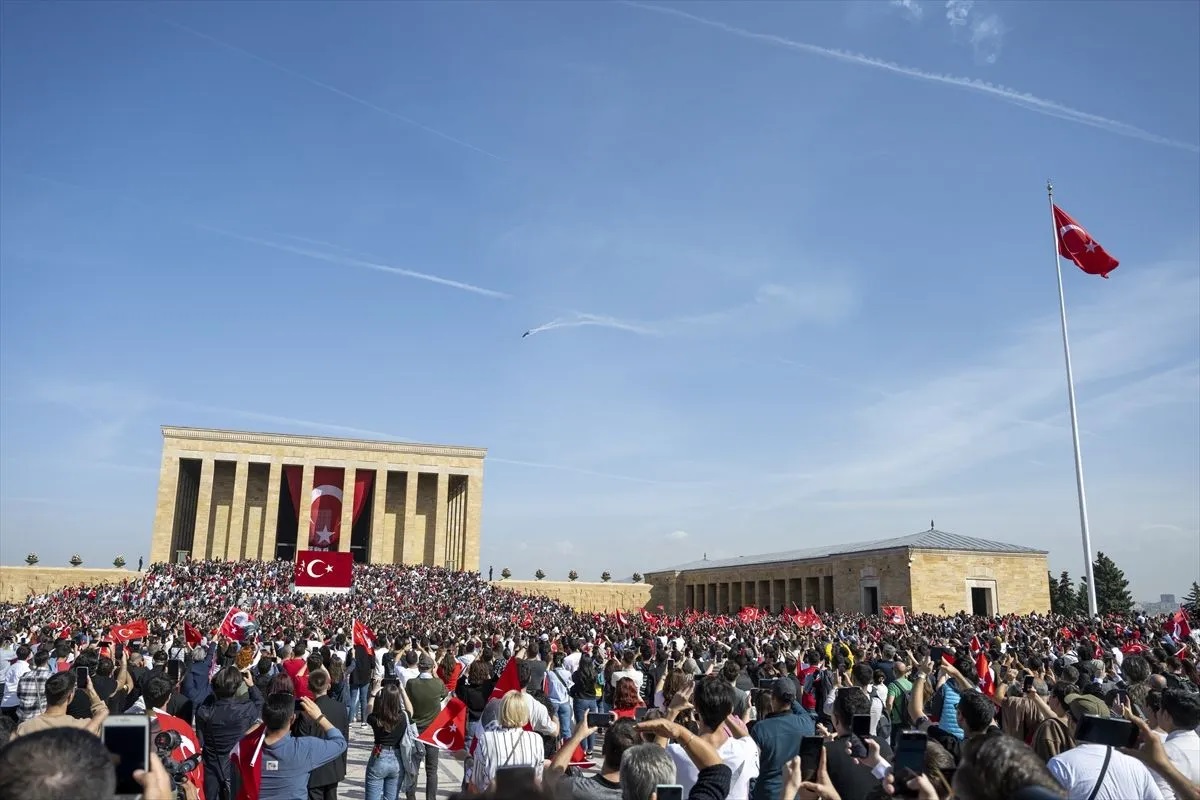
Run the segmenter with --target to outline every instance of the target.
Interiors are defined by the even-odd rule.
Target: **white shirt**
[[[727,800],[748,800],[750,793],[750,782],[759,776],[759,749],[751,738],[738,739],[729,737],[717,751],[723,762],[733,773]],[[670,744],[667,748],[667,752],[674,762],[676,769],[676,782],[684,788],[684,797],[688,795],[698,779],[698,770],[685,750],[679,744]]]
[[[533,767],[540,780],[545,762],[544,746],[540,735],[521,729],[486,730],[479,739],[470,783],[481,792],[485,791],[493,781],[499,768],[520,766]]]
[[[20,678],[32,670],[27,660],[22,661],[15,661],[4,671],[4,697],[0,703],[0,707],[7,708],[19,708],[20,702],[17,692]]]
[[[569,670],[572,674],[578,670],[582,655],[581,652],[576,651],[565,656],[564,661],[564,667]]]
[[[397,667],[393,669],[400,682],[400,688],[403,690],[409,680],[417,679],[419,673],[419,669],[415,667],[405,667],[401,668]]]
[[[1164,744],[1169,760],[1193,785],[1200,784],[1200,736],[1194,730],[1180,729],[1166,735]],[[1168,794],[1163,791],[1164,797]]]
[[[639,670],[633,669],[616,671],[612,674],[610,685],[615,689],[621,678],[627,677],[633,680],[637,688],[639,695],[643,684],[643,674]]]
[[[1068,792],[1068,800],[1086,800],[1090,797],[1102,767],[1106,752],[1112,750],[1111,762],[1094,800],[1165,800],[1150,771],[1141,762],[1114,749],[1099,744],[1083,743],[1052,758],[1047,765],[1054,777]]]

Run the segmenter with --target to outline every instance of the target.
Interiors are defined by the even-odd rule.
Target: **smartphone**
[[[1138,736],[1137,728],[1128,720],[1089,715],[1085,715],[1079,722],[1076,733],[1077,741],[1084,741],[1114,747],[1135,747]]]
[[[88,685],[89,671],[88,667],[76,667],[77,683],[77,690],[86,690]]]
[[[635,709],[635,713],[634,718],[635,722],[642,722],[650,710],[649,707],[642,706]]]
[[[175,659],[167,661],[167,674],[170,680],[177,683],[181,678],[183,665],[183,661]]]
[[[611,712],[597,712],[587,711],[587,724],[591,727],[599,729],[606,729],[610,727],[615,720],[615,713]]]
[[[852,721],[852,733],[857,736],[862,737],[867,737],[871,735],[871,718],[869,714],[867,715],[854,715]]]
[[[675,660],[669,657],[666,661],[666,669],[668,673],[672,672],[675,668]]]
[[[802,740],[799,754],[801,761],[801,772],[803,781],[814,781],[818,770],[822,750],[824,746],[824,739],[819,736],[805,736]]]
[[[150,754],[150,737],[149,718],[139,715],[108,716],[103,725],[102,732],[102,740],[111,755],[116,771],[116,795],[141,795],[144,789],[134,778],[134,771],[148,769]]]
[[[679,785],[657,785],[655,788],[655,794],[658,800],[684,800],[683,786]]]
[[[939,669],[945,663],[953,663],[953,658],[948,649],[939,646],[931,648],[931,658],[933,662],[935,671]]]
[[[768,691],[774,688],[778,680],[777,678],[766,678],[758,680],[757,688],[761,691]]]
[[[115,660],[119,662],[123,658],[124,650],[124,644],[119,642],[115,646],[115,650],[114,654]]]
[[[915,731],[901,731],[894,754],[894,766],[897,774],[904,768],[918,774],[924,774],[925,754],[928,741],[927,735],[923,732]]]
[[[1026,693],[1030,692],[1034,686],[1034,676],[1030,675],[1026,675],[1024,679],[1023,690]]]
[[[386,677],[381,680],[381,685],[400,685],[400,679],[397,677]]]

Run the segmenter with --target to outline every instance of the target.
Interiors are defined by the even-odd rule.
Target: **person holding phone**
[[[714,747],[731,771],[732,777],[728,800],[749,800],[751,782],[759,777],[759,749],[741,719],[734,715],[735,691],[733,686],[715,675],[697,683],[692,698],[699,720],[699,736]],[[686,795],[698,778],[698,772],[686,751],[677,743],[666,748],[676,767],[676,783],[682,786]]]
[[[292,695],[276,694],[267,699],[262,708],[262,717],[265,728],[261,752],[261,784],[258,800],[290,800],[308,796],[308,781],[311,771],[340,757],[347,750],[347,743],[343,735],[324,714],[316,702],[309,698],[299,698],[299,711],[321,731],[321,736],[295,737],[290,733],[297,716],[297,699]]]
[[[760,752],[759,765],[759,777],[754,786],[751,796],[752,800],[778,800],[782,786],[784,766],[799,752],[803,737],[816,734],[814,719],[797,701],[798,686],[792,677],[783,677],[776,681],[767,694],[766,716],[758,721],[751,735]]]
[[[104,700],[97,695],[89,678],[84,677],[85,687],[82,691],[89,698],[92,715],[90,719],[79,719],[68,714],[66,709],[78,690],[77,685],[80,679],[76,673],[70,671],[53,674],[47,680],[44,687],[47,706],[43,713],[21,723],[13,734],[13,739],[44,730],[69,727],[83,729],[98,736],[109,713]]]
[[[523,729],[530,723],[529,709],[523,692],[510,691],[501,698],[497,718],[499,729],[485,730],[479,738],[475,754],[475,760],[471,775],[471,787],[478,793],[484,793],[495,780],[498,769],[526,766],[533,768],[537,777],[541,776],[545,759],[545,752],[541,736],[535,732]]]

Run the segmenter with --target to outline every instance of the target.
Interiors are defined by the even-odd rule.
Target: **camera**
[[[188,773],[197,768],[201,762],[201,755],[196,753],[182,761],[176,761],[171,754],[181,745],[182,740],[180,734],[173,730],[160,730],[154,735],[153,742],[156,754],[162,763],[171,780],[171,786],[177,797],[181,800],[185,797],[182,786],[188,779]]]

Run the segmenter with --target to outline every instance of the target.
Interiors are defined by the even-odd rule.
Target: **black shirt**
[[[374,745],[386,748],[393,748],[398,747],[405,734],[407,724],[405,719],[402,715],[394,727],[389,729],[382,726],[382,724],[374,714],[370,714],[366,722],[371,726],[374,736]]]

